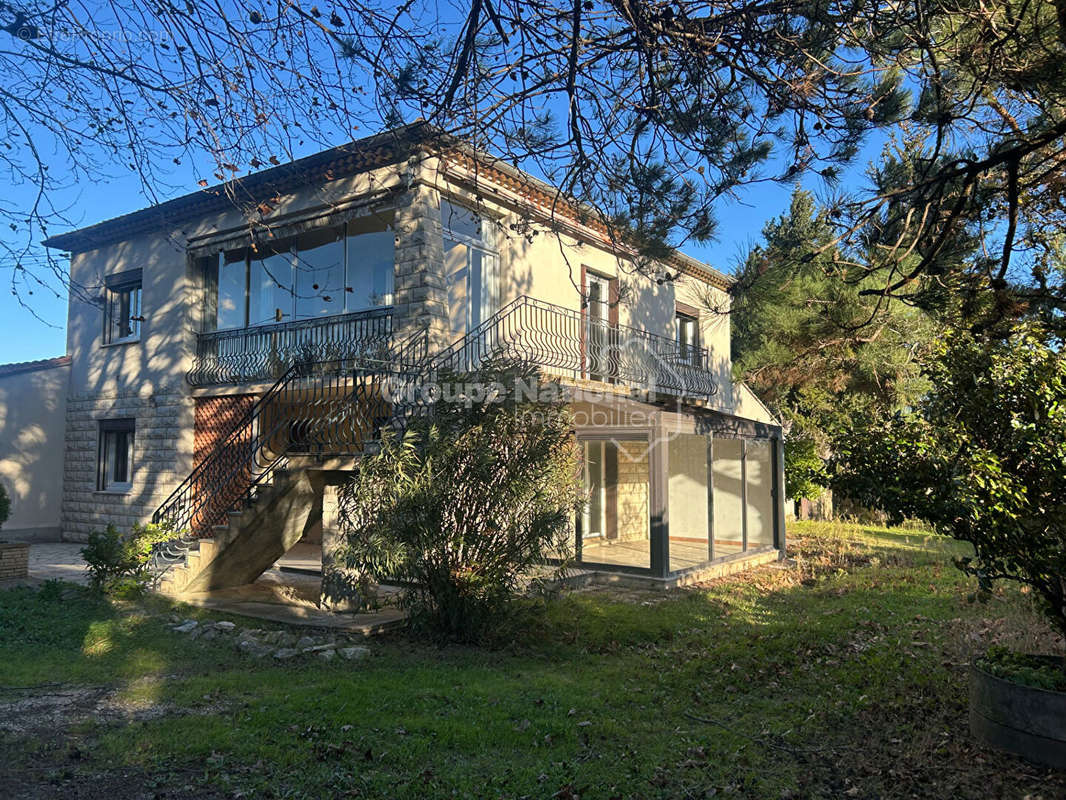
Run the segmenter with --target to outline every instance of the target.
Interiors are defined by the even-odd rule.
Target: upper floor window
[[[106,281],[104,297],[104,319],[103,344],[113,344],[138,340],[140,336],[141,310],[141,270],[136,270],[109,276]]]
[[[474,329],[497,310],[499,290],[498,261],[491,224],[474,211],[441,198],[440,205],[443,233],[444,263],[449,299],[449,315],[453,336],[461,336]]]
[[[317,318],[392,305],[395,237],[390,224],[378,218],[362,218],[337,227],[316,229],[278,242],[226,252],[210,259],[206,269],[205,330],[227,329]]]
[[[676,315],[676,339],[680,356],[684,361],[697,361],[699,341],[699,333],[698,318],[693,312],[677,310]]]

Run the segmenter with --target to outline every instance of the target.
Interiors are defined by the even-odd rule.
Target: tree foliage
[[[10,500],[5,486],[0,482],[0,528],[2,528],[3,524],[8,520],[10,512]]]
[[[297,1],[269,7],[241,0],[223,5],[117,0],[96,4],[4,0],[0,5],[0,115],[6,136],[0,162],[13,181],[34,188],[32,203],[0,204],[7,264],[17,293],[63,268],[36,249],[40,233],[70,222],[58,190],[118,171],[134,171],[151,199],[172,194],[166,165],[201,158],[199,174],[220,180],[237,207],[256,213],[236,180],[244,171],[284,160],[314,144],[334,144],[361,131],[423,118],[557,182],[563,193],[592,205],[615,237],[648,257],[715,233],[715,208],[751,182],[818,176],[837,194],[829,203],[835,259],[868,297],[928,304],[948,292],[974,296],[971,312],[1007,317],[1018,304],[1064,304],[1063,275],[1044,266],[1066,218],[1062,188],[1066,149],[1066,38],[1060,4],[1033,0],[860,0],[622,0],[618,2],[477,0],[447,8],[435,3],[341,0],[327,9]],[[837,186],[873,131],[895,135],[895,151],[861,186]],[[962,262],[952,255],[959,239],[980,239],[988,257]]]
[[[914,410],[857,430],[834,454],[834,485],[868,504],[882,508],[896,520],[911,516],[927,520],[942,532],[973,544],[976,556],[958,562],[963,569],[978,578],[982,590],[1001,578],[1030,586],[1043,603],[1050,623],[1066,635],[1066,361],[1061,340],[1034,323],[1023,323],[1006,338],[981,338],[955,331],[931,373],[933,388]]]
[[[733,360],[736,377],[749,384],[788,426],[785,467],[788,496],[794,499],[813,498],[824,481],[823,459],[833,450],[833,438],[852,426],[861,415],[886,414],[912,402],[927,386],[921,372],[921,360],[930,349],[933,325],[925,315],[899,303],[883,303],[861,294],[861,288],[844,280],[832,249],[825,246],[834,238],[826,214],[807,191],[795,190],[788,213],[765,225],[762,244],[753,248],[739,272],[732,309]],[[816,258],[805,257],[813,251],[822,251]]]
[[[147,582],[151,558],[156,546],[172,540],[179,536],[170,525],[150,523],[144,525],[136,524],[127,532],[123,533],[113,523],[109,523],[103,531],[93,530],[88,536],[86,546],[80,551],[89,571],[91,586],[107,592],[121,592],[142,589]]]
[[[486,363],[477,374],[445,374],[438,376],[441,387],[467,387],[457,394],[449,391],[429,416],[414,419],[402,436],[385,436],[379,452],[363,458],[356,476],[339,490],[340,512],[347,542],[338,557],[364,581],[399,581],[407,585],[405,600],[415,621],[450,639],[478,640],[500,621],[522,581],[551,557],[565,560],[571,551],[572,519],[580,504],[577,453],[572,434],[572,421],[565,405],[536,403],[517,395],[518,382],[536,386],[538,371],[518,363]]]

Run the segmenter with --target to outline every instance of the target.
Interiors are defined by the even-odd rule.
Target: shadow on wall
[[[60,531],[67,389],[70,371],[69,359],[61,358],[23,369],[0,368],[0,478],[10,497],[11,514],[0,535],[9,538],[58,539]]]
[[[68,351],[72,359],[68,408],[69,425],[63,530],[63,537],[80,540],[90,531],[114,522],[121,530],[146,520],[192,468],[193,445],[190,391],[185,379],[194,355],[201,286],[197,264],[187,257],[185,235],[154,233],[74,255],[71,262],[72,279],[103,297],[107,278],[140,269],[141,291],[139,334],[133,341],[105,345],[102,340],[104,306],[72,295],[68,315]],[[97,455],[100,419],[135,419],[131,490],[125,493],[101,493],[97,484]]]

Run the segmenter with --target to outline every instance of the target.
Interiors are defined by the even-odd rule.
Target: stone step
[[[204,538],[199,540],[198,545],[198,549],[202,561],[207,562],[213,559],[217,551],[217,544],[215,539],[211,538]]]
[[[253,579],[285,552],[301,536],[308,512],[313,506],[313,493],[304,469],[275,471],[272,481],[262,483],[242,510],[230,510],[225,513],[225,523],[211,526],[211,535],[191,543],[182,564],[172,566],[157,585],[160,593],[178,596],[187,591],[202,591],[205,583],[220,580],[233,580],[235,575],[245,582]],[[222,557],[206,578],[205,569]],[[284,510],[275,515],[274,503],[281,503]],[[240,553],[230,552],[229,548],[236,545],[243,549]],[[281,521],[281,527],[274,531],[275,520]],[[287,522],[294,513],[294,523]],[[255,537],[264,537],[261,544]],[[281,540],[271,540],[276,535]],[[219,568],[223,577],[219,579]]]

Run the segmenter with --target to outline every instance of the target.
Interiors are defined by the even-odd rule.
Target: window
[[[100,421],[98,460],[98,489],[102,491],[129,491],[132,487],[133,451],[135,423],[134,419],[119,419]]]
[[[390,225],[385,225],[375,218],[364,218],[348,222],[346,244],[347,293],[346,306],[348,311],[368,310],[393,304],[395,233]]]
[[[141,271],[136,270],[107,277],[104,299],[104,321],[103,344],[114,344],[139,340],[140,335],[141,311]]]
[[[366,217],[337,227],[314,229],[293,238],[266,245],[229,251],[207,259],[205,266],[205,289],[204,330],[223,330],[318,318],[388,306],[393,303],[393,284],[395,235],[388,221],[375,217]]]
[[[248,325],[252,326],[290,321],[294,318],[293,253],[287,249],[278,249],[271,247],[260,247],[249,259],[248,300]]]
[[[676,338],[679,354],[682,360],[689,363],[698,361],[699,338],[698,318],[693,314],[677,311],[676,316]]]
[[[715,557],[710,540],[711,511],[710,456],[708,439],[704,435],[676,433],[670,437],[668,445],[669,539],[669,567],[671,572],[697,566]]]
[[[493,249],[491,227],[477,213],[442,199],[441,204],[445,268],[449,300],[449,314],[453,336],[462,336],[474,329],[494,313],[498,305],[498,259]]]
[[[745,551],[744,515],[745,511],[744,476],[744,441],[735,439],[721,438],[716,436],[713,440],[712,461],[713,505],[713,545],[715,558]]]
[[[612,366],[611,343],[618,336],[612,336],[610,307],[611,291],[611,279],[590,273],[586,273],[586,293],[587,299],[586,322],[586,374],[591,380],[603,381],[614,371],[611,366],[617,367],[617,362]]]

